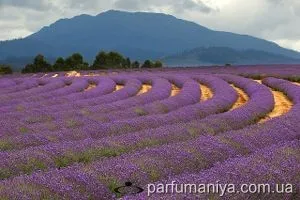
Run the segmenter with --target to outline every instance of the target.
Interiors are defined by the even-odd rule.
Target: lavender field
[[[0,77],[0,155],[0,199],[164,199],[300,199],[300,66],[270,66],[178,68],[143,70],[130,70],[66,72],[43,74],[9,75]],[[293,192],[277,193],[227,193],[223,195],[209,193],[197,194],[169,193],[148,195],[147,184],[169,183],[173,181],[180,183],[230,183],[238,185],[245,184],[292,184]],[[127,191],[120,191],[127,181],[134,186]],[[141,193],[133,192],[136,188],[142,189]]]

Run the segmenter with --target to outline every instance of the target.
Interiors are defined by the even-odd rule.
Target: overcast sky
[[[179,18],[190,20],[215,30],[221,30],[244,34],[247,34],[274,41],[282,46],[294,49],[300,51],[300,0],[112,0],[110,1],[104,0],[11,0],[0,0],[0,40],[12,39],[26,36],[41,29],[43,26],[48,25],[61,18],[69,18],[81,14],[88,14],[95,15],[107,10],[112,9],[135,11],[142,11],[161,12],[174,15]]]

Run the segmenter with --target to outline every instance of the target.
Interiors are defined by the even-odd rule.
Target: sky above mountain
[[[132,11],[138,11],[161,12],[173,15],[180,18],[192,21],[212,29],[251,35],[276,42],[282,46],[300,51],[300,14],[300,0],[201,0],[113,0],[109,1],[105,0],[50,0],[0,0],[0,40],[4,40],[22,37],[29,35],[39,30],[44,26],[52,23],[61,18],[70,18],[77,15],[84,14],[95,15],[107,10],[114,9]]]

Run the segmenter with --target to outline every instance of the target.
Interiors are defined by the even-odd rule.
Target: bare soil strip
[[[65,76],[70,77],[80,77],[81,75],[79,72],[75,71],[71,71],[65,74],[67,75]]]
[[[152,87],[151,85],[147,84],[143,84],[141,89],[140,90],[137,95],[140,95],[148,92]]]
[[[272,111],[264,118],[259,121],[259,123],[262,123],[267,121],[273,118],[278,117],[285,114],[292,108],[293,104],[293,102],[283,93],[282,92],[273,90],[270,88],[273,94],[275,103],[273,111]],[[260,80],[254,80],[257,82],[261,84],[262,84],[262,81]]]
[[[213,97],[213,93],[211,89],[208,87],[204,85],[200,84],[201,95],[201,99],[199,100],[204,101],[211,99]]]
[[[293,82],[294,84],[300,86],[300,83],[298,82]]]
[[[180,91],[181,89],[174,84],[172,84],[171,96],[173,96],[177,95]]]
[[[89,84],[88,88],[87,88],[83,91],[87,91],[92,89],[98,86],[95,84]]]
[[[231,110],[236,109],[242,106],[248,102],[249,100],[249,96],[241,89],[232,84],[231,85],[236,91],[238,95],[238,99],[237,100],[232,107]]]
[[[115,88],[115,92],[116,91],[120,90],[124,88],[124,85],[121,85],[117,84]]]

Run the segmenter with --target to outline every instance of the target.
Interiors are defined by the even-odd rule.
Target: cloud
[[[52,5],[51,1],[45,0],[37,0],[39,1],[33,0],[1,0],[0,3],[0,8],[2,7],[9,6],[23,8],[32,9],[36,10],[43,11],[47,9],[50,9],[48,8],[53,6]]]
[[[76,0],[50,0],[52,1],[44,0],[39,1],[33,0],[0,0],[0,41],[22,37],[25,37],[35,32],[40,30],[43,26],[47,26],[62,18],[68,18],[85,13],[93,15],[97,14],[111,8],[112,4],[106,1],[96,0],[92,1]],[[12,24],[8,27],[7,24]]]
[[[208,15],[191,11],[188,15],[182,17],[186,19],[192,20],[197,22],[212,29],[251,35],[273,41],[277,42],[278,41],[288,40],[291,42],[281,42],[280,45],[300,51],[300,47],[299,43],[300,39],[300,29],[296,28],[300,26],[300,2],[297,0],[251,0],[252,1],[244,0],[222,0],[222,4],[217,0],[207,0],[206,2],[208,6],[216,6],[219,12],[214,12]],[[294,43],[298,45],[291,45]]]
[[[300,29],[297,28],[300,26],[300,0],[201,0],[113,0],[109,1],[105,0],[39,0],[0,0],[0,40],[11,39],[16,37],[25,36],[37,31],[43,27],[52,23],[61,18],[69,18],[77,15],[84,14],[96,15],[101,12],[111,9],[118,9],[130,11],[141,11],[162,12],[176,16],[176,17],[192,21],[212,29],[251,35],[269,40],[274,41],[285,47],[296,49],[300,51]]]
[[[116,8],[128,10],[142,10],[153,11],[166,8],[171,12],[176,13],[181,13],[186,11],[195,10],[200,12],[207,13],[212,12],[210,11],[214,10],[205,4],[200,0],[196,1],[190,0],[179,0],[175,1],[171,0],[117,0],[114,5]]]

